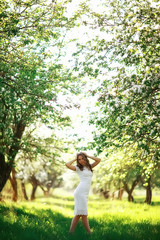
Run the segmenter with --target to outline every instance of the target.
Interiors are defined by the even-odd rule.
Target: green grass
[[[153,205],[150,206],[142,203],[129,203],[126,201],[117,201],[105,200],[96,196],[90,196],[88,206],[90,226],[93,232],[91,236],[88,236],[81,222],[79,222],[74,234],[69,236],[68,231],[73,214],[74,203],[73,200],[73,196],[65,193],[57,192],[51,197],[46,198],[40,197],[33,202],[19,202],[15,204],[10,202],[4,203],[0,203],[0,240],[65,240],[74,239],[78,240],[82,239],[105,240],[160,240],[160,198],[157,197]]]

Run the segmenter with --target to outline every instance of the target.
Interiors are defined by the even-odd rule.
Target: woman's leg
[[[91,234],[91,232],[88,220],[87,215],[82,215],[82,222],[84,226],[87,231],[87,232]]]
[[[79,215],[78,215],[74,216],[74,218],[72,220],[69,232],[74,232],[74,231],[79,220],[81,216]]]

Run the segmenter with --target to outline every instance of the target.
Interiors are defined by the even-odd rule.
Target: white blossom
[[[42,171],[37,172],[35,175],[36,179],[40,181],[41,182],[43,182],[47,180],[47,173],[46,172],[42,170]]]

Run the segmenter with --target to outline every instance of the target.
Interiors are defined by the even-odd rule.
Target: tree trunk
[[[13,192],[12,197],[12,201],[16,202],[18,198],[17,183],[16,176],[16,172],[14,168],[12,168],[12,172],[11,170],[12,176],[11,175],[9,179],[10,181],[12,186]]]
[[[44,191],[42,192],[44,192],[44,196],[49,196],[50,191],[48,189]]]
[[[30,179],[30,181],[32,185],[33,188],[32,189],[31,198],[29,199],[34,200],[35,199],[35,195],[38,185],[39,187],[39,182],[38,181],[33,174]]]
[[[124,188],[128,195],[128,200],[129,202],[133,202],[134,200],[133,196],[132,195],[134,188],[129,189],[128,184],[129,183],[125,183],[124,186]],[[132,184],[132,186],[133,186],[133,185]]]
[[[5,157],[1,152],[0,154],[0,192],[1,192],[6,183],[9,178],[12,168],[12,166],[5,162]]]
[[[47,187],[46,189],[41,185],[39,185],[42,190],[44,194],[44,196],[48,196],[50,191],[50,187]]]
[[[21,179],[21,187],[23,195],[25,200],[28,200],[28,197],[26,191],[25,184]]]
[[[116,199],[115,198],[115,192],[112,192],[112,200]]]
[[[124,186],[125,191],[128,193],[128,200],[129,202],[133,202],[134,201],[133,194],[132,196],[133,191],[137,185],[141,178],[141,176],[137,176],[137,177],[133,182],[131,188],[132,189],[129,189],[128,184],[129,183],[125,183]]]
[[[119,188],[118,195],[118,200],[122,200],[122,198],[124,190],[122,187],[120,190]]]
[[[13,139],[13,144],[9,147],[8,145],[8,162],[5,162],[5,154],[1,153],[0,154],[0,192],[2,191],[6,183],[9,178],[13,166],[14,160],[20,148],[20,141],[22,137],[22,135],[25,129],[25,125],[24,125],[22,120],[20,120],[15,126],[14,135],[12,141]]]
[[[129,191],[128,194],[128,200],[129,202],[133,202],[134,200],[133,196],[132,195],[132,191]]]
[[[146,198],[145,202],[148,204],[151,204],[152,195],[151,182],[151,178],[149,178],[148,182],[148,186],[146,188]]]
[[[32,190],[31,196],[31,200],[34,200],[35,199],[35,195],[38,185],[39,184],[35,185],[37,184],[34,184]]]

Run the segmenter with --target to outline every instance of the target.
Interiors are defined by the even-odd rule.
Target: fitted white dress
[[[87,205],[88,203],[88,196],[91,184],[92,177],[93,173],[86,167],[83,168],[83,171],[80,170],[78,166],[74,166],[76,167],[76,171],[79,177],[80,181],[79,185],[77,187],[74,192],[74,198],[75,204],[74,211],[74,215],[88,215]]]

